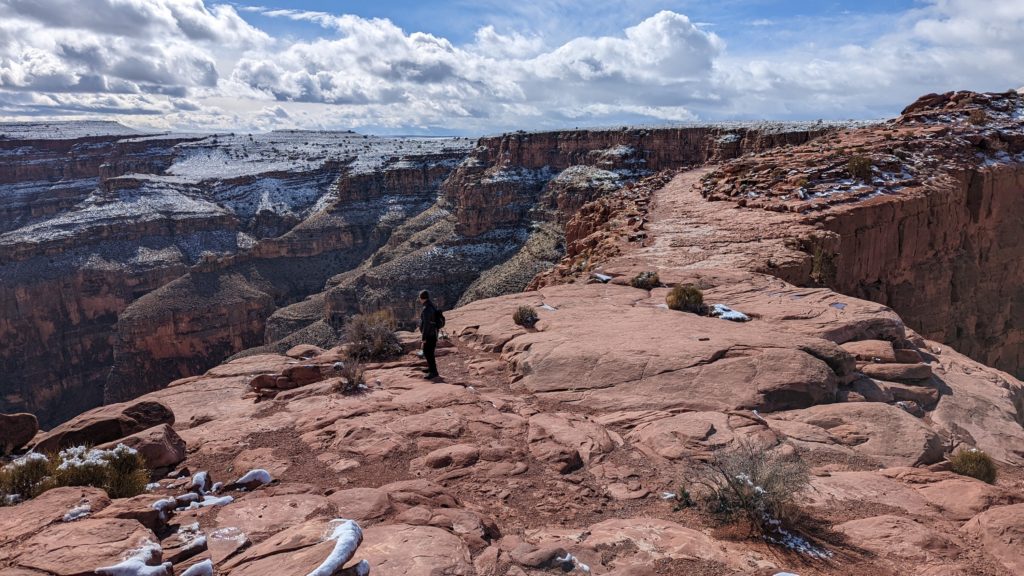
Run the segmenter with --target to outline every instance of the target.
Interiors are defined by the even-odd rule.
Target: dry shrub
[[[974,109],[969,112],[968,121],[973,125],[983,125],[987,123],[989,119],[986,111],[982,109]]]
[[[33,498],[52,488],[67,486],[90,486],[104,489],[111,498],[125,498],[142,494],[150,477],[150,471],[146,469],[144,460],[137,451],[120,443],[116,448],[110,450],[90,449],[83,446],[69,448],[48,457],[38,453],[29,453],[0,469],[0,496],[16,495],[23,500]]]
[[[796,455],[783,455],[780,450],[767,451],[747,441],[739,441],[735,448],[718,450],[705,462],[692,462],[687,475],[687,484],[695,491],[700,502],[725,521],[734,521],[744,516],[756,530],[765,534],[777,533],[781,528],[797,526],[801,516],[795,497],[810,485],[810,474],[806,465]]]
[[[702,290],[691,284],[676,285],[666,297],[666,304],[670,309],[698,314],[706,314],[707,308],[704,303]]]
[[[392,310],[380,310],[375,312],[357,315],[350,319],[345,328],[346,337],[350,344],[349,351],[350,358],[355,358],[359,360],[384,360],[401,355],[403,348],[395,332],[397,328],[397,322]]]
[[[870,182],[872,178],[872,163],[869,157],[862,155],[857,155],[850,158],[847,164],[847,170],[853,178],[866,182]]]
[[[631,286],[638,289],[651,290],[661,285],[659,276],[657,272],[649,271],[638,273],[630,282]]]
[[[518,307],[513,314],[513,319],[516,324],[528,328],[534,326],[539,319],[538,315],[533,307],[524,305]]]
[[[333,388],[334,392],[344,394],[353,394],[359,391],[361,387],[365,385],[364,370],[360,361],[355,358],[350,357],[344,362],[338,362],[335,366],[335,372],[341,379]]]
[[[107,459],[107,468],[108,474],[106,483],[103,487],[111,498],[126,498],[135,496],[143,493],[151,475],[149,470],[145,466],[145,461],[138,452],[123,445],[119,445],[115,449],[110,451],[110,455]]]
[[[992,484],[996,481],[997,475],[997,470],[994,462],[991,457],[984,452],[975,448],[961,449],[950,457],[953,471],[958,474],[975,478],[984,482]]]
[[[69,448],[60,452],[54,474],[54,479],[57,486],[89,486],[103,488],[111,498],[123,498],[135,496],[144,492],[150,475],[141,456],[137,451],[122,444],[110,450],[89,449],[83,446]]]
[[[0,468],[0,506],[8,502],[8,496],[12,498],[11,502],[17,499],[28,499],[33,498],[52,487],[52,465],[50,459],[41,453],[31,452]]]

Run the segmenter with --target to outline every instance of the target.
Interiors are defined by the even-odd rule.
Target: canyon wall
[[[143,135],[114,123],[0,124],[0,343],[0,412],[33,411],[47,427],[112,398],[152,388],[113,368],[121,345],[134,339],[158,343],[171,353],[184,350],[180,370],[201,370],[205,364],[186,358],[209,347],[209,353],[224,355],[263,342],[263,320],[278,306],[322,289],[325,278],[360,261],[360,254],[343,254],[352,244],[365,241],[358,233],[346,238],[344,230],[326,229],[304,233],[296,228],[325,205],[340,188],[334,185],[345,178],[372,180],[383,162],[398,163],[410,151],[428,156],[435,150],[458,148],[444,158],[449,170],[463,155],[469,141],[373,138],[352,133],[278,132],[260,135]],[[176,301],[177,313],[152,324],[129,307],[144,295],[180,280],[176,295],[201,294],[203,299]],[[247,258],[254,261],[277,252],[279,259],[296,255],[288,266],[240,265],[240,270],[219,262],[222,257],[245,254],[256,248]],[[180,332],[212,334],[197,351],[167,335]],[[219,310],[228,316],[220,322],[236,327],[223,345],[213,336]],[[265,292],[244,292],[240,278],[258,277]],[[230,269],[224,279],[201,272],[210,266]],[[107,395],[107,381],[125,382],[125,391]],[[388,212],[387,200],[366,212]],[[334,266],[320,257],[325,251],[334,254]],[[245,294],[239,309],[226,306]],[[236,295],[236,299],[215,297],[220,291]],[[127,333],[118,335],[119,320]]]
[[[1016,93],[984,94],[961,92],[923,97],[898,118],[878,126],[834,134],[818,142],[788,150],[786,154],[770,152],[724,164],[701,184],[705,199],[728,202],[742,208],[791,214],[793,220],[815,227],[821,234],[792,239],[807,252],[808,266],[802,267],[802,277],[786,279],[806,285],[824,284],[840,292],[891,306],[917,331],[928,338],[948,344],[980,362],[1024,376],[1024,262],[1021,258],[1024,232],[1024,97]],[[867,172],[858,176],[852,163],[855,158],[866,159]],[[772,272],[766,262],[757,269]]]

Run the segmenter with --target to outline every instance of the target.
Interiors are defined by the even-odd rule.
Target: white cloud
[[[21,117],[41,114],[113,117],[135,115],[132,124],[173,128],[251,128],[296,127],[390,129],[448,129],[477,132],[576,125],[734,118],[861,117],[891,114],[924,92],[957,89],[1003,90],[1024,80],[1024,4],[1017,0],[991,0],[982,11],[966,0],[934,0],[908,12],[871,41],[845,42],[836,21],[802,24],[819,26],[819,32],[778,51],[759,53],[749,47],[731,53],[724,39],[681,14],[665,11],[630,21],[621,20],[626,12],[607,14],[617,3],[601,1],[602,21],[620,17],[622,32],[599,35],[550,34],[557,21],[529,28],[513,26],[525,15],[559,14],[565,7],[561,1],[509,8],[516,17],[480,27],[469,42],[460,45],[434,34],[404,30],[389,20],[321,12],[208,4],[200,0],[0,0],[0,117]],[[274,38],[246,22],[239,12],[316,24],[319,37]],[[793,22],[775,18],[752,21],[749,26],[793,33]]]

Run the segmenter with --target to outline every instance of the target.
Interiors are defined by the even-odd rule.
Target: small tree
[[[872,177],[872,163],[869,157],[862,155],[855,155],[849,159],[847,166],[847,170],[853,178],[866,182],[870,181]]]
[[[676,285],[666,297],[666,304],[670,309],[698,314],[706,314],[707,308],[704,303],[702,290],[691,284]]]
[[[529,328],[533,327],[539,319],[534,307],[522,305],[515,310],[513,314],[513,321],[518,325]]]
[[[997,469],[994,462],[991,457],[984,452],[975,448],[960,449],[949,458],[954,472],[961,475],[972,477],[987,483],[992,484],[996,481],[997,475]]]

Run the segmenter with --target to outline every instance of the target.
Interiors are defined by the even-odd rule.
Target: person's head
[[[419,300],[421,304],[425,304],[430,300],[430,296],[428,291],[424,290],[419,293]]]

